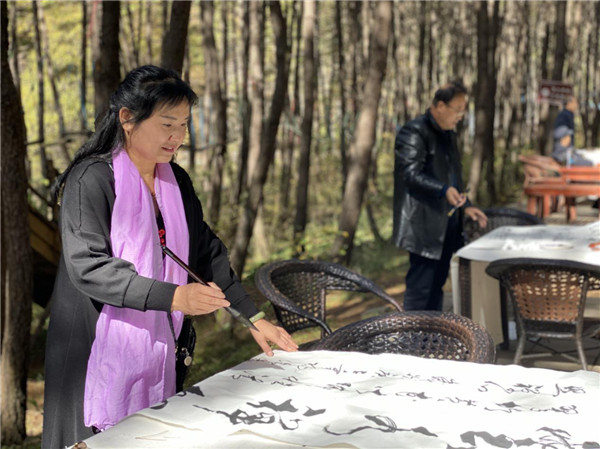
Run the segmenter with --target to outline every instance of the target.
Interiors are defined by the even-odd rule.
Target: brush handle
[[[162,251],[168,256],[172,259],[182,268],[187,272],[192,279],[204,286],[208,286],[208,283],[204,280],[198,275],[174,253],[166,246],[161,246]],[[258,331],[254,324],[249,321],[249,319],[236,310],[231,307],[225,307],[224,309],[229,313],[237,320],[245,326],[251,329]]]

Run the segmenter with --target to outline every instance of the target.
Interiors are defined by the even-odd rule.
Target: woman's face
[[[120,116],[126,139],[125,148],[134,162],[145,164],[168,163],[177,150],[183,144],[187,131],[187,125],[190,114],[190,107],[186,100],[175,106],[166,106],[157,108],[149,118],[137,124],[128,121],[132,117],[130,111],[125,108],[121,109]]]

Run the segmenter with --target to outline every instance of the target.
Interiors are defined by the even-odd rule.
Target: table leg
[[[460,314],[468,318],[472,318],[471,307],[471,277],[470,260],[461,258],[459,258],[459,272],[460,294],[460,302],[461,306],[460,310]]]
[[[507,293],[506,289],[499,283],[500,292],[501,312],[501,324],[502,328],[503,342],[499,345],[501,349],[505,350],[509,349],[509,343],[508,320],[508,314]]]
[[[527,212],[532,215],[536,215],[538,212],[537,208],[538,210],[537,204],[538,200],[535,196],[529,195],[527,201]]]
[[[567,223],[570,223],[576,219],[576,206],[575,197],[566,197],[566,215]]]
[[[548,216],[550,212],[550,204],[551,200],[549,195],[543,195],[542,200],[542,218],[544,218]]]

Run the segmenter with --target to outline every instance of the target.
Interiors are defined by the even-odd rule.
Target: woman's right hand
[[[208,286],[202,285],[198,283],[191,283],[186,285],[178,286],[175,291],[172,302],[171,311],[180,311],[187,315],[201,315],[211,313],[219,309],[230,305],[221,289],[215,283],[210,282]]]

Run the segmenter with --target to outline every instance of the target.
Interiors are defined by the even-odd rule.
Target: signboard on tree
[[[573,95],[573,84],[552,80],[541,80],[538,95],[538,101],[548,103],[561,105]]]

